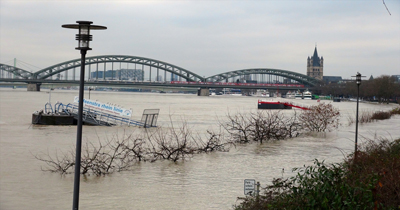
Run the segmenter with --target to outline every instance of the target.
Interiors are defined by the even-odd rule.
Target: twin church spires
[[[318,57],[317,49],[316,45],[315,48],[314,53],[312,57],[308,57],[307,62],[307,76],[308,76],[321,80],[323,79],[323,57]]]

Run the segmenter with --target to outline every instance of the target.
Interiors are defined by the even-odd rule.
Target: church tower
[[[312,57],[308,57],[307,62],[307,76],[308,76],[321,80],[323,80],[323,59],[322,55],[321,58],[318,57],[317,48],[315,47],[314,53]]]

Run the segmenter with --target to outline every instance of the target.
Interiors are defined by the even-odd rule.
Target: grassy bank
[[[314,165],[301,168],[294,169],[297,175],[287,179],[274,179],[272,184],[263,189],[259,197],[253,197],[239,198],[241,203],[233,207],[237,210],[285,209],[400,209],[400,139],[389,141],[385,139],[370,141],[364,144],[357,153],[357,159],[354,160],[354,153],[348,156],[343,163],[329,164],[315,160]]]

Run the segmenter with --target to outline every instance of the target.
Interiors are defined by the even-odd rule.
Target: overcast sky
[[[107,30],[93,31],[92,51],[88,52],[87,56],[105,55],[128,55],[145,57],[162,61],[182,67],[202,76],[210,76],[228,71],[252,68],[269,68],[282,69],[306,74],[306,65],[307,57],[312,56],[316,44],[319,56],[324,57],[324,75],[349,78],[359,72],[365,76],[400,75],[400,0],[385,0],[389,13],[381,0],[312,0],[218,1],[122,1],[56,0],[40,1],[0,0],[0,62],[13,66],[13,59],[18,58],[17,66],[27,70],[34,71],[69,60],[80,58],[79,51],[75,50],[77,43],[75,39],[76,30],[61,28],[62,24],[74,23],[78,20],[90,20],[93,24],[108,26]],[[37,67],[28,67],[24,62]]]

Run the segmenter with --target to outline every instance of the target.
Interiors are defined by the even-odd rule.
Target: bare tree
[[[340,113],[338,109],[334,107],[330,104],[321,103],[317,105],[309,107],[309,110],[304,110],[299,116],[299,120],[305,129],[309,131],[316,132],[323,132],[330,131],[339,127],[339,123]]]
[[[400,87],[399,85],[395,83],[395,78],[387,75],[384,75],[374,79],[373,81],[374,91],[375,89],[374,94],[377,98],[379,102],[388,101],[391,97],[395,96],[398,91]]]

